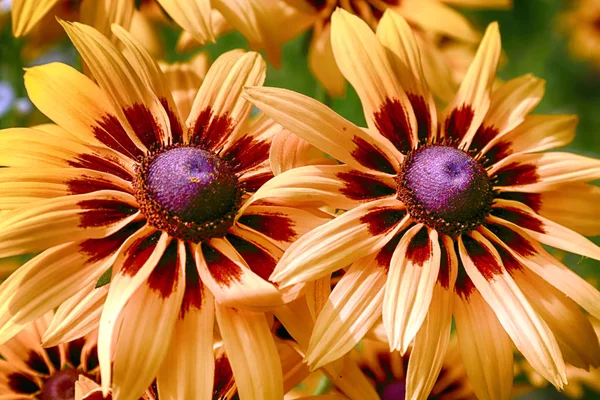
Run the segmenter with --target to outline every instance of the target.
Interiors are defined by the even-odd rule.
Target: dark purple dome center
[[[66,369],[55,373],[46,380],[43,385],[42,390],[38,397],[41,400],[74,400],[74,387],[75,383],[78,379],[78,372],[74,369]]]
[[[464,230],[472,229],[486,217],[493,200],[493,194],[492,185],[484,168],[465,152],[453,147],[434,145],[418,149],[407,158],[400,181],[399,198],[405,202],[413,218],[451,235]]]
[[[381,400],[405,400],[406,390],[405,382],[402,380],[399,381],[395,381],[387,382],[379,386],[377,390]]]
[[[198,148],[188,147],[180,147],[168,150],[155,157],[148,166],[146,183],[151,196],[168,212],[186,222],[200,223],[219,218],[231,210],[235,204],[237,191],[237,180],[231,167],[217,156]]]

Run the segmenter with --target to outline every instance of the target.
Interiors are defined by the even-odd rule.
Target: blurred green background
[[[567,50],[567,41],[558,24],[558,16],[573,2],[566,0],[514,0],[514,8],[509,11],[470,11],[466,12],[473,22],[482,29],[491,21],[499,21],[504,51],[507,59],[499,74],[501,78],[508,79],[527,73],[531,73],[546,80],[546,94],[535,113],[570,113],[579,115],[580,119],[577,138],[567,149],[576,153],[596,157],[600,157],[600,72],[584,62],[573,59]],[[266,85],[287,88],[312,96],[328,104],[341,115],[358,124],[364,125],[363,112],[355,92],[349,86],[345,99],[330,99],[311,75],[305,59],[311,36],[307,33],[284,46],[282,69],[275,69],[269,66]],[[22,80],[23,65],[19,56],[21,42],[11,37],[9,24],[5,24],[0,35],[0,128],[26,125],[44,122],[43,116],[37,115],[27,99]],[[573,255],[567,254],[564,262],[582,275],[600,282],[600,262]],[[220,38],[217,43],[205,47],[213,60],[224,51],[247,46],[245,40],[236,32]],[[78,66],[79,62],[75,52],[69,43],[65,43],[35,63],[41,63],[58,60]],[[177,54],[174,49],[179,32],[173,28],[163,28],[167,52],[167,61],[183,60],[189,58],[190,54]],[[520,397],[524,399],[560,399],[565,397],[549,387]],[[588,392],[584,399],[600,399],[600,395]],[[598,243],[600,238],[593,238]]]

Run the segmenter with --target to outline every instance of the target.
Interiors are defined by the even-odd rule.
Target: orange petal
[[[157,0],[160,4],[171,17],[187,32],[193,36],[195,40],[202,44],[215,41],[214,33],[212,28],[211,13],[211,4],[209,0]]]

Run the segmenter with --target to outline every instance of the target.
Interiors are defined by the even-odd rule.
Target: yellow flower
[[[55,63],[29,69],[24,80],[32,102],[58,125],[0,131],[0,166],[0,181],[13,189],[0,192],[0,209],[8,209],[0,223],[0,257],[43,251],[0,285],[0,343],[7,340],[45,312],[68,300],[71,309],[99,303],[93,310],[101,309],[98,346],[103,391],[112,386],[114,399],[137,399],[156,376],[159,392],[181,398],[209,398],[213,388],[213,329],[215,318],[234,373],[241,398],[282,398],[282,366],[263,310],[286,303],[300,294],[296,289],[281,291],[267,280],[284,248],[302,233],[330,218],[325,213],[266,203],[245,206],[246,199],[273,175],[268,160],[271,137],[282,128],[263,115],[250,118],[252,105],[240,96],[243,86],[263,84],[266,66],[259,54],[230,51],[217,59],[205,76],[188,113],[175,101],[169,81],[156,62],[124,29],[113,25],[114,34],[123,42],[124,54],[94,28],[77,23],[62,23],[98,84],[64,64]],[[112,265],[112,275],[109,286],[94,290],[97,281]]]
[[[596,0],[578,0],[572,2],[572,9],[562,15],[561,20],[564,29],[569,37],[569,48],[572,54],[577,58],[589,61],[598,69],[600,69],[600,3]]]
[[[564,359],[588,366],[600,362],[600,345],[580,306],[597,318],[600,314],[600,293],[544,250],[540,243],[600,260],[600,248],[583,236],[600,234],[598,188],[585,183],[600,178],[600,161],[564,152],[541,152],[570,143],[574,136],[577,117],[566,115],[528,115],[543,97],[544,82],[528,74],[512,80],[492,91],[501,46],[497,23],[489,26],[476,55],[453,101],[439,114],[423,75],[417,42],[408,23],[394,12],[385,12],[374,34],[365,22],[342,9],[332,16],[332,47],[338,66],[360,96],[369,128],[359,128],[315,100],[287,90],[272,88],[248,88],[245,95],[261,110],[295,134],[344,163],[336,166],[307,166],[282,173],[263,186],[251,201],[272,197],[323,204],[349,211],[300,238],[284,254],[270,278],[284,287],[318,279],[350,265],[318,317],[305,357],[313,369],[336,359],[352,349],[381,315],[391,349],[404,353],[413,341],[412,363],[407,372],[408,397],[425,398],[432,388],[448,343],[453,316],[463,359],[476,395],[481,398],[508,398],[513,380],[512,342],[543,377],[561,389],[566,382]]]

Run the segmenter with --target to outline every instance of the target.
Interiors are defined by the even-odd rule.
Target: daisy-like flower
[[[113,271],[99,324],[99,358],[104,392],[112,385],[114,399],[137,399],[156,376],[160,397],[209,399],[213,389],[213,329],[215,318],[235,376],[240,398],[282,398],[282,366],[263,310],[296,297],[296,289],[283,293],[267,280],[286,245],[301,234],[328,219],[327,214],[266,203],[243,207],[246,199],[273,175],[267,158],[272,135],[282,129],[262,114],[250,119],[252,104],[239,96],[244,85],[262,85],[266,66],[259,54],[231,51],[218,58],[207,73],[187,115],[179,112],[167,81],[154,59],[121,27],[112,28],[123,43],[125,56],[94,28],[76,23],[64,23],[65,29],[99,84],[59,62],[29,69],[24,80],[32,102],[57,124],[31,129],[11,129],[0,132],[0,157],[2,189],[0,209],[8,209],[0,223],[0,257],[43,251],[0,285],[0,344],[19,332],[26,324],[75,295],[95,299],[94,285],[110,266]]]
[[[569,49],[575,57],[588,61],[597,69],[600,69],[600,2],[593,0],[578,0],[572,2],[570,10],[561,15],[560,21],[565,31],[569,37]]]
[[[564,359],[582,367],[597,365],[600,360],[600,346],[591,326],[579,306],[595,316],[600,316],[600,293],[544,250],[541,243],[600,260],[600,249],[581,234],[598,235],[598,188],[585,183],[600,178],[600,161],[564,152],[542,152],[571,142],[577,118],[566,115],[528,115],[543,96],[543,81],[528,75],[514,79],[491,91],[501,49],[498,25],[491,23],[455,98],[439,116],[423,74],[416,40],[408,23],[394,12],[386,12],[374,34],[364,21],[340,9],[332,17],[332,47],[338,66],[360,96],[369,128],[361,129],[313,99],[287,90],[272,88],[247,88],[247,97],[261,110],[295,134],[344,163],[337,166],[310,166],[292,169],[275,177],[255,194],[255,199],[284,198],[303,204],[325,204],[348,211],[299,239],[287,250],[270,278],[282,287],[312,281],[350,265],[318,317],[305,358],[313,368],[335,360],[353,348],[381,316],[391,349],[404,353],[413,342],[407,373],[407,399],[424,399],[428,395],[441,368],[454,315],[461,353],[474,390],[479,399],[509,397],[513,375],[512,342],[543,377],[560,388],[566,383]]]

